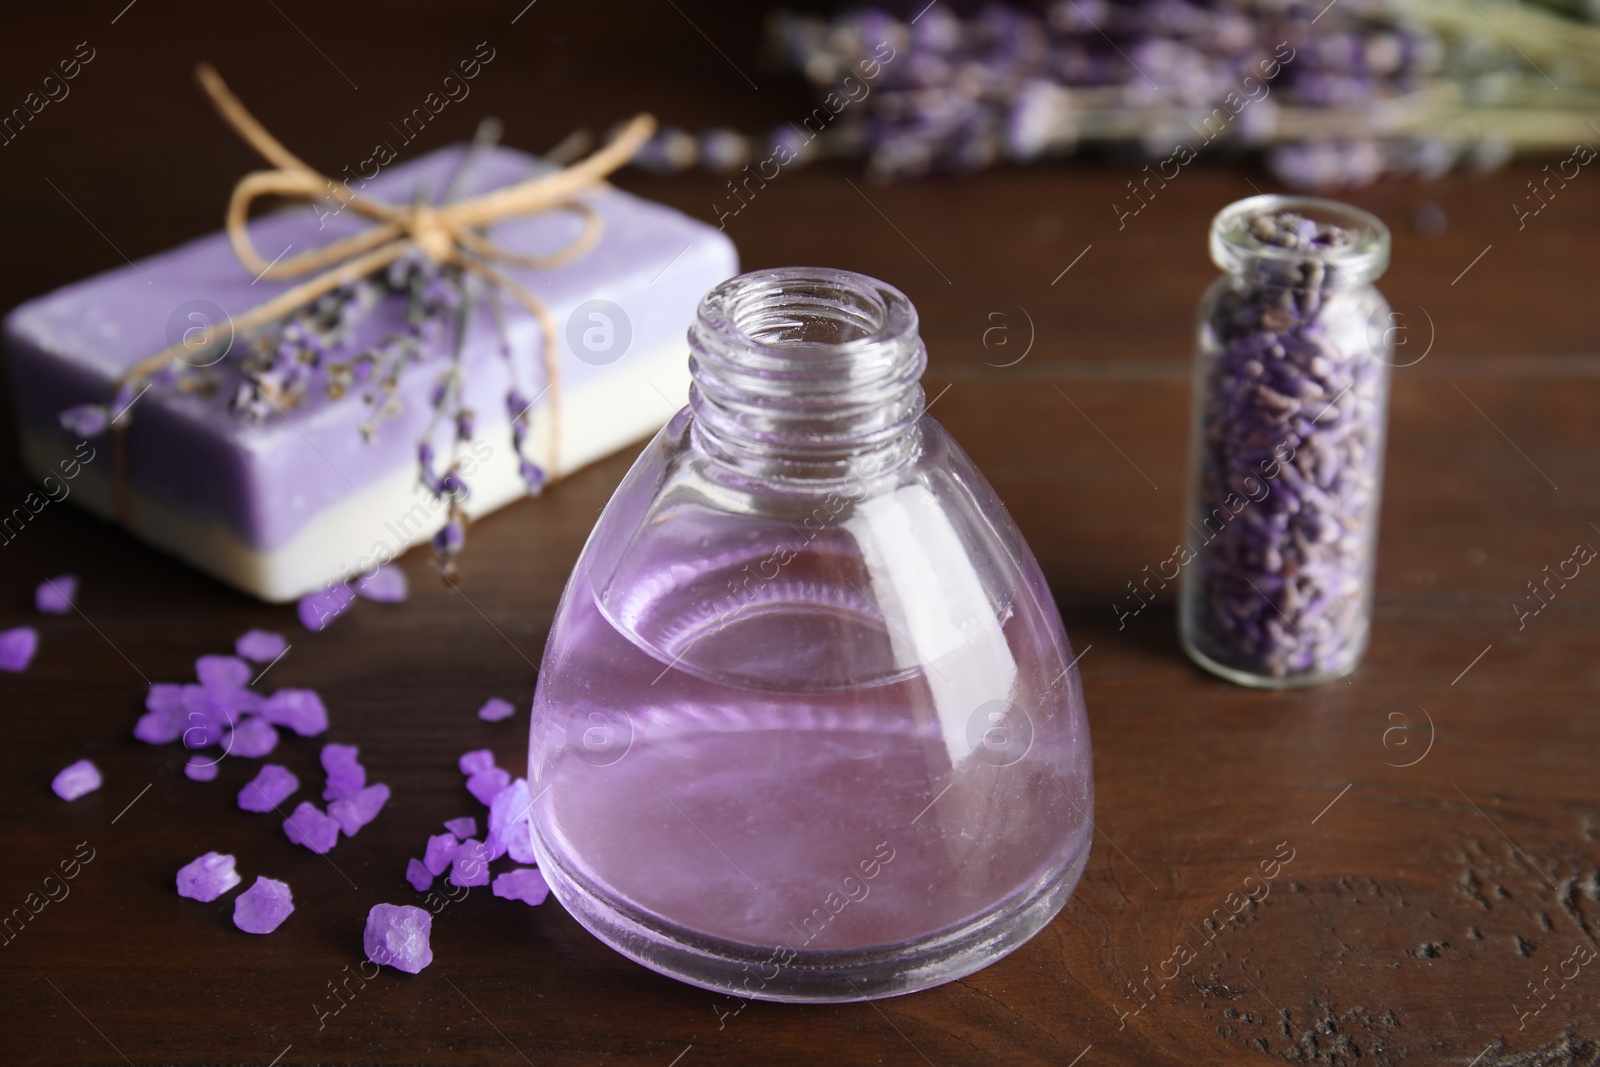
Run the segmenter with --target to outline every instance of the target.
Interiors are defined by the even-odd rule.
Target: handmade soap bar
[[[560,475],[652,432],[685,404],[688,381],[686,331],[702,293],[737,271],[736,251],[719,230],[606,185],[580,195],[602,226],[594,247],[557,266],[500,268],[545,305],[557,340],[559,380],[551,389],[543,365],[541,324],[515,299],[494,292],[468,304],[459,357],[471,431],[459,446],[451,420],[435,418],[437,395],[455,364],[449,321],[413,331],[403,298],[391,295],[371,310],[337,355],[356,369],[342,381],[320,364],[305,372],[311,385],[290,403],[239,408],[240,364],[256,340],[240,335],[225,358],[212,364],[219,345],[163,374],[133,402],[125,432],[94,437],[70,499],[111,519],[119,487],[123,521],[134,534],[269,602],[286,600],[367,569],[433,534],[446,520],[448,506],[419,482],[418,444],[429,440],[444,466],[454,457],[470,493],[463,506],[475,518],[523,495],[522,457]],[[5,323],[24,464],[41,481],[74,453],[81,436],[62,428],[60,414],[76,405],[108,402],[126,369],[179,341],[188,330],[243,313],[294,284],[252,277],[221,232],[50,293],[15,309]],[[397,205],[444,191],[471,198],[549,169],[533,157],[507,149],[484,149],[463,165],[464,147],[451,147],[388,170],[359,191]],[[294,256],[360,230],[368,221],[318,204],[263,217],[249,225],[262,256]],[[574,211],[554,211],[496,221],[483,237],[508,252],[533,258],[571,243],[584,224]],[[393,375],[349,357],[403,335],[421,341]],[[514,390],[533,402],[523,457],[515,451],[507,398]]]

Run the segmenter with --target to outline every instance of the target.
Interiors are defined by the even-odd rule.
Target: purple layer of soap
[[[102,781],[100,773],[95,765],[86,758],[75,762],[62,769],[52,780],[52,790],[62,799],[71,801],[100,788]]]
[[[298,778],[284,766],[268,763],[260,769],[255,779],[242,788],[238,797],[238,805],[243,810],[263,813],[277,810],[278,806],[299,788]]]
[[[273,932],[294,910],[290,888],[286,883],[259,875],[255,883],[235,899],[233,920],[237,928],[245,932],[255,934],[267,934]]]
[[[210,902],[239,884],[241,880],[235,869],[235,856],[210,851],[183,866],[177,873],[176,882],[179,895],[202,902]]]
[[[290,600],[354,571],[376,540],[393,555],[431,531],[399,530],[397,513],[372,513],[365,528],[343,532],[316,574],[234,566],[241,554],[273,552],[299,539],[330,508],[409,472],[432,415],[429,395],[452,357],[442,345],[406,368],[393,394],[397,410],[365,444],[358,427],[370,415],[359,388],[329,397],[322,367],[306,400],[286,418],[272,415],[259,423],[228,409],[241,378],[236,352],[209,369],[219,379],[214,390],[152,389],[139,399],[126,435],[126,482],[140,504],[133,512],[134,532],[267,599]],[[196,319],[223,322],[261,304],[302,279],[261,279],[238,261],[225,234],[218,233],[66,287],[20,306],[5,320],[10,373],[26,465],[41,478],[95,426],[62,427],[61,413],[78,405],[107,403],[118,374],[170,345]],[[586,303],[601,298],[622,312],[631,354],[664,352],[679,345],[702,294],[738,269],[726,235],[670,209],[607,186],[578,195],[603,223],[595,246],[557,268],[501,267],[544,304],[558,331],[562,391],[599,388],[629,375],[629,358],[595,358],[566,341],[568,321],[588,325]],[[511,447],[505,400],[510,382],[492,307],[482,300],[471,315],[460,360],[467,372],[463,404],[477,413],[476,441],[491,454]],[[252,242],[269,256],[288,246],[300,253],[363,230],[369,223],[350,210],[322,220],[308,204],[250,222]],[[410,203],[421,188],[436,193],[458,169],[464,149],[455,145],[386,169],[360,192],[396,204]],[[531,255],[565,246],[581,232],[582,221],[568,211],[497,220],[488,238],[508,249]],[[499,301],[520,387],[533,397],[545,388],[538,323],[514,298]],[[465,195],[476,196],[533,176],[547,166],[514,149],[494,148],[482,152],[457,182]],[[109,437],[96,436],[96,454],[71,499],[103,515],[111,514]],[[390,298],[374,310],[354,339],[359,350],[406,330],[404,301]],[[209,549],[184,542],[178,530],[218,540]]]
[[[431,914],[420,907],[379,904],[370,909],[364,932],[364,949],[368,959],[380,965],[388,965],[411,974],[418,973],[432,962],[433,956],[429,942],[431,931]]]

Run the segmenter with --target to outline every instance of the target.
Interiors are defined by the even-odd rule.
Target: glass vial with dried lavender
[[[1199,312],[1189,499],[1179,611],[1180,638],[1188,654],[1206,669],[1240,684],[1267,687],[1308,685],[1345,675],[1358,663],[1368,639],[1391,354],[1388,305],[1373,283],[1387,265],[1391,239],[1383,222],[1367,212],[1326,199],[1265,195],[1236,202],[1215,216],[1210,233],[1210,257],[1226,273],[1205,294]]]

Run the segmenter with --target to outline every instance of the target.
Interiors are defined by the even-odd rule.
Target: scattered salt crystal
[[[310,631],[320,631],[348,608],[356,595],[347,584],[341,583],[335,586],[308,594],[299,601],[297,609],[301,623]]]
[[[287,644],[284,638],[277,633],[256,629],[252,629],[239,637],[236,641],[235,648],[237,655],[245,659],[260,663],[269,663],[287,651]]]
[[[105,405],[95,404],[81,404],[70,408],[62,412],[59,417],[61,425],[81,438],[92,438],[104,433],[110,422],[111,413]]]
[[[356,746],[331,743],[324,746],[321,753],[321,763],[328,776],[323,794],[324,800],[336,800],[354,796],[366,785],[366,770],[358,761],[359,750]]]
[[[490,804],[495,796],[510,784],[510,776],[508,772],[498,767],[492,767],[474,774],[468,779],[467,788],[480,802],[486,805]]]
[[[425,864],[415,858],[410,858],[406,870],[406,878],[418,892],[426,892],[431,888],[435,875],[429,872]]]
[[[148,711],[166,711],[183,710],[183,683],[151,683],[144,703]]]
[[[250,717],[244,719],[223,737],[222,746],[225,754],[246,758],[260,758],[274,750],[279,740],[278,734],[274,727],[259,717]]]
[[[489,749],[480,749],[463,754],[458,761],[458,765],[462,774],[470,776],[495,767],[495,760],[494,753]]]
[[[179,869],[176,878],[178,895],[202,902],[210,902],[241,883],[241,879],[235,869],[235,856],[211,851],[197,858]]]
[[[265,698],[260,694],[248,689],[241,688],[227,691],[211,691],[210,695],[214,703],[235,719],[242,715],[259,713],[265,704]]]
[[[184,769],[185,774],[190,780],[205,782],[214,780],[218,775],[218,766],[221,757],[213,759],[198,754],[190,755]]]
[[[37,651],[38,643],[38,633],[31,627],[23,626],[0,632],[0,670],[19,672],[26,669]]]
[[[297,777],[284,766],[273,764],[265,764],[253,780],[242,788],[238,796],[238,805],[243,810],[262,813],[275,810],[279,804],[293,794],[300,787]]]
[[[369,911],[364,932],[364,947],[368,960],[381,965],[388,965],[412,974],[418,973],[432,962],[433,956],[429,943],[432,916],[420,907],[377,904]]]
[[[488,822],[490,847],[495,859],[509,851],[515,861],[525,863],[536,862],[531,846],[530,793],[526,779],[519,778],[492,799]]]
[[[317,853],[324,854],[331,850],[337,842],[339,831],[339,823],[308,801],[302,801],[283,823],[286,835],[293,843],[300,844]]]
[[[437,876],[450,866],[459,848],[459,842],[453,834],[447,833],[442,835],[430,836],[426,846],[423,863],[430,875]]]
[[[531,868],[522,868],[500,874],[494,879],[492,891],[495,896],[507,899],[520,900],[530,905],[538,905],[547,898],[549,891],[547,883],[539,870]]]
[[[196,676],[201,685],[209,690],[224,691],[243,688],[248,684],[252,673],[250,666],[238,657],[219,655],[203,655],[196,660]]]
[[[100,788],[102,784],[102,777],[96,766],[86,758],[66,766],[52,780],[52,790],[63,800],[71,801]]]
[[[286,883],[259,875],[256,882],[235,899],[233,922],[240,931],[255,934],[267,934],[273,932],[294,910],[291,891]]]
[[[361,597],[378,602],[404,602],[408,595],[408,582],[404,571],[396,565],[382,565],[369,575],[356,579],[355,590]]]
[[[36,588],[35,597],[36,609],[43,613],[64,615],[73,609],[76,596],[78,582],[75,575],[65,574],[52,579],[47,579]]]
[[[457,886],[481,886],[489,884],[488,864],[489,860],[488,850],[484,843],[474,840],[469,840],[462,842],[452,861],[449,882]]]
[[[261,707],[260,715],[268,722],[289,728],[301,736],[314,736],[323,732],[328,728],[328,715],[320,698],[313,690],[299,689],[279,689],[270,696]]]
[[[481,720],[492,722],[502,721],[515,713],[514,705],[498,697],[492,697],[476,713]]]
[[[474,838],[477,834],[477,826],[476,819],[470,816],[466,816],[446,821],[442,825],[459,839]]]
[[[380,783],[361,789],[349,797],[337,799],[328,805],[328,814],[338,822],[345,835],[353,836],[376,817],[391,796],[388,785]]]
[[[133,731],[136,738],[150,744],[165,744],[177,740],[183,733],[189,721],[180,704],[176,707],[160,706],[153,707],[139,718]]]

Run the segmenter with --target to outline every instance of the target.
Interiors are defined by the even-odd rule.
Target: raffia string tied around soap
[[[553,477],[558,467],[560,378],[555,325],[542,302],[498,267],[505,265],[538,268],[554,267],[583,255],[597,243],[603,225],[596,211],[575,197],[602,185],[607,176],[628,162],[653,134],[656,122],[649,114],[637,114],[609,143],[575,164],[470,198],[463,197],[447,204],[392,204],[353,192],[346,183],[326,177],[291,153],[246,109],[209,63],[197,66],[197,78],[224,121],[276,169],[247,173],[234,188],[226,214],[226,229],[237,259],[260,280],[305,279],[257,306],[187,335],[183,340],[133,365],[118,378],[119,387],[141,382],[185,355],[207,346],[226,328],[240,334],[284,317],[332,291],[375,274],[416,250],[436,264],[454,266],[480,277],[520,302],[540,325],[549,410],[550,444],[548,465]],[[374,221],[367,229],[306,252],[268,262],[256,251],[248,227],[249,209],[263,195],[310,202],[331,196],[354,212]],[[580,216],[584,228],[569,244],[542,255],[521,255],[496,246],[484,233],[501,220],[559,210]],[[114,420],[116,512],[125,526],[129,520],[128,496],[121,438],[128,417],[123,413]]]

